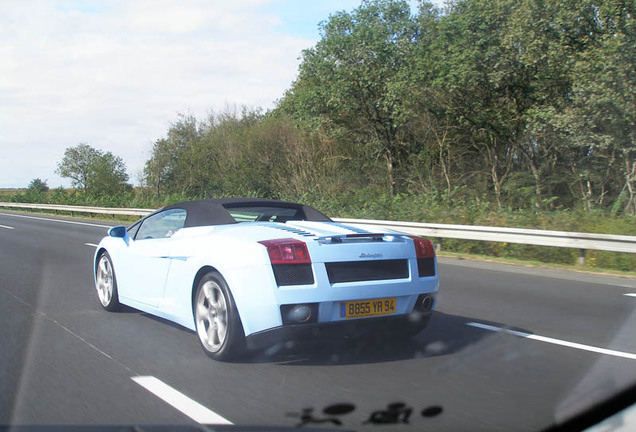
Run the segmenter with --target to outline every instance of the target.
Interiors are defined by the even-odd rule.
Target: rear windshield
[[[289,220],[304,220],[305,218],[304,212],[300,209],[286,207],[266,206],[225,206],[226,209],[234,219],[238,222],[269,221],[270,222],[285,222]]]

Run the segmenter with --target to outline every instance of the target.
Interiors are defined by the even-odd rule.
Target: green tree
[[[636,213],[636,90],[636,8],[636,3],[632,1],[612,0],[587,2],[579,13],[590,24],[586,30],[590,40],[586,49],[575,55],[572,70],[572,91],[569,105],[555,119],[561,131],[569,137],[570,148],[575,157],[572,166],[578,168],[581,194],[588,207],[594,202],[604,206],[610,197],[617,199],[622,211],[632,215]]]
[[[271,158],[277,156],[275,151],[265,151],[254,143],[254,129],[262,123],[260,111],[243,109],[240,113],[231,111],[211,115],[202,122],[192,116],[180,115],[177,121],[171,125],[166,137],[157,140],[153,147],[151,158],[147,161],[144,171],[145,183],[153,189],[156,194],[167,193],[185,194],[191,196],[223,195],[263,189],[267,178],[262,167],[268,165]]]
[[[506,39],[507,34],[514,25],[512,21],[517,2],[513,0],[461,0],[453,3],[447,14],[440,18],[438,36],[431,42],[432,48],[427,51],[428,56],[420,59],[421,67],[430,72],[429,80],[433,89],[442,95],[436,99],[441,103],[436,116],[447,119],[441,123],[454,127],[455,140],[470,144],[470,150],[464,154],[473,161],[469,169],[489,180],[491,190],[499,207],[504,206],[506,184],[512,173],[520,168],[520,147],[525,138],[528,111],[535,103],[533,90],[534,70],[521,61],[522,46]]]
[[[408,88],[411,72],[414,43],[418,36],[418,27],[406,1],[386,0],[363,0],[361,6],[350,13],[338,12],[321,25],[322,38],[314,47],[303,52],[299,75],[279,107],[298,120],[320,125],[330,130],[331,135],[342,134],[361,150],[362,157],[372,161],[379,157],[384,159],[389,189],[393,195],[397,189],[395,171],[408,148],[409,143],[404,133],[404,127],[407,122],[402,97]]]
[[[620,0],[570,0],[559,2],[550,2],[539,0],[525,0],[518,4],[513,15],[513,28],[507,32],[509,41],[522,48],[520,60],[534,70],[533,95],[537,102],[528,117],[530,134],[524,152],[534,170],[545,184],[558,187],[552,195],[564,196],[569,194],[588,209],[595,205],[618,208],[631,215],[635,212],[636,172],[636,83],[636,2]]]
[[[99,156],[99,151],[85,143],[80,143],[78,146],[72,147],[66,149],[62,160],[58,164],[56,172],[60,176],[71,179],[73,187],[84,189],[86,191],[88,188],[88,184],[92,175],[92,164]]]
[[[38,178],[34,178],[29,184],[26,190],[23,192],[18,191],[12,195],[11,194],[10,200],[16,202],[43,203],[47,201],[47,192],[49,189],[45,179],[44,181]]]
[[[56,173],[63,177],[70,178],[74,187],[80,188],[90,195],[99,196],[115,195],[131,188],[127,182],[129,178],[125,164],[121,158],[110,153],[98,150],[84,143],[66,149],[63,158],[58,164]]]
[[[27,189],[35,193],[41,194],[46,193],[49,189],[48,185],[46,180],[42,180],[39,178],[34,178],[29,184]]]

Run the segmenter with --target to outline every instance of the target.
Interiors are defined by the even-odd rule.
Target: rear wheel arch
[[[196,295],[198,286],[201,280],[204,276],[210,272],[216,272],[220,274],[217,269],[213,267],[208,265],[203,267],[199,269],[194,279],[191,289],[191,307],[194,319],[194,315],[195,299]]]
[[[226,280],[218,270],[210,266],[204,266],[198,271],[193,284],[192,305],[195,328],[200,343],[206,354],[217,360],[230,360],[238,358],[245,352],[245,335],[240,317],[230,288]]]
[[[97,265],[99,261],[99,260],[104,253],[107,253],[107,251],[103,246],[96,251],[94,259],[94,273],[96,273]]]
[[[191,305],[192,315],[194,319],[194,310],[197,291],[200,282],[202,278],[211,272],[216,272],[219,276],[225,280],[228,289],[233,296],[232,289],[227,281],[221,272],[216,268],[210,265],[206,265],[201,267],[196,274],[191,287]],[[241,318],[241,314],[237,306],[237,314],[240,320]]]

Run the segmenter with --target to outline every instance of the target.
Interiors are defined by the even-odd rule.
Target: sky
[[[211,113],[237,109],[243,107],[271,109],[297,76],[300,53],[319,41],[319,23],[338,11],[350,11],[360,5],[360,0],[52,0],[0,0],[0,188],[24,188],[36,177],[46,181],[49,187],[70,186],[70,181],[55,174],[58,162],[62,160],[65,149],[83,143],[122,157],[128,169],[131,183],[138,184],[145,162],[150,156],[153,143],[164,136],[180,113],[204,119]],[[417,0],[411,2],[414,12]]]

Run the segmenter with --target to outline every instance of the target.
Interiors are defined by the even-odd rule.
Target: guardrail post
[[[442,238],[437,238],[436,249],[437,252],[440,252],[442,249]]]
[[[579,252],[580,252],[579,255],[577,262],[578,265],[581,266],[585,266],[586,260],[586,250],[584,249],[580,249]]]

